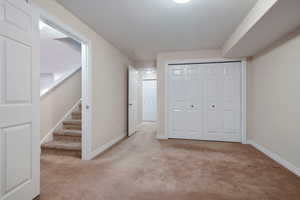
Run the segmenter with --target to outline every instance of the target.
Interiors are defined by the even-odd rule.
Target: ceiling
[[[257,1],[258,0],[192,0],[187,4],[176,4],[171,0],[91,0],[87,1],[77,0],[56,0],[86,23],[104,38],[118,48],[133,60],[138,61],[148,61],[155,60],[157,53],[169,51],[179,51],[221,48],[226,41]]]

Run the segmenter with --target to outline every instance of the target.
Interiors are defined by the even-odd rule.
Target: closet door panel
[[[198,65],[190,65],[185,69],[187,69],[186,78],[186,88],[187,92],[186,96],[187,110],[186,115],[187,119],[187,134],[190,135],[195,135],[194,137],[200,138],[202,134],[203,130],[203,93],[202,68]]]
[[[209,135],[213,134],[214,135],[218,133],[219,125],[218,109],[219,103],[218,104],[220,94],[219,93],[219,73],[220,69],[214,64],[206,64],[205,67],[205,74],[204,83],[205,87],[204,91],[205,111],[204,110],[205,124],[206,129],[205,132],[205,139],[209,139]]]
[[[224,104],[223,113],[224,117],[223,124],[223,130],[224,134],[233,135],[237,135],[232,137],[239,137],[240,135],[240,124],[241,112],[240,114],[241,108],[240,110],[241,102],[240,104],[241,98],[241,82],[241,76],[240,63],[228,63],[223,65],[224,67],[223,74],[223,106]]]
[[[184,66],[169,66],[169,102],[170,124],[170,135],[171,137],[175,137],[179,135],[184,135],[186,131],[187,124],[186,107],[187,109],[186,102],[186,97],[187,93],[186,86],[186,67]]]

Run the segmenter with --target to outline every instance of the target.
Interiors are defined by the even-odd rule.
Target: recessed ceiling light
[[[190,0],[173,0],[174,2],[180,4],[184,4],[190,2]]]

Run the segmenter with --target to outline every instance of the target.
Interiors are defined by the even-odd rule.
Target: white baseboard
[[[40,143],[41,144],[49,142],[53,140],[53,134],[56,129],[62,124],[62,122],[68,118],[68,116],[70,116],[74,109],[80,104],[81,100],[81,98],[79,101],[75,103],[69,111],[64,115],[62,119],[60,119],[58,123],[44,136]]]
[[[166,136],[162,135],[158,135],[157,134],[156,139],[161,140],[167,140],[170,139]]]
[[[126,136],[125,132],[124,134],[113,140],[101,146],[89,154],[88,159],[89,160],[93,159],[94,158],[117,143],[126,137]]]
[[[294,165],[288,161],[287,161],[277,154],[272,152],[266,148],[261,145],[258,144],[252,140],[248,140],[247,143],[251,145],[275,161],[292,172],[298,176],[300,176],[300,168],[298,168]]]

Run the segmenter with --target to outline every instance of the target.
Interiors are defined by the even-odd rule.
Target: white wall
[[[69,38],[58,30],[40,21],[40,83],[40,94],[43,94],[52,87],[60,80],[81,67],[81,44],[70,38]]]
[[[222,58],[222,55],[221,50],[202,50],[200,51],[194,51],[176,52],[172,52],[162,53],[158,54],[157,59],[157,91],[158,89],[157,98],[157,111],[158,109],[157,118],[157,128],[158,132],[157,134],[159,138],[166,138],[165,127],[165,80],[166,66],[166,62],[174,60],[193,59],[218,59]]]
[[[299,64],[300,46],[300,30],[296,33],[292,34],[275,44],[270,48],[259,55],[255,56],[251,62],[247,71],[248,75],[247,86],[248,84],[247,103],[247,131],[249,138],[272,152],[277,154],[294,165],[300,168],[300,94],[299,90],[300,82],[300,68]]]
[[[48,1],[42,0],[34,0],[38,5],[49,13],[56,17],[76,31],[83,35],[91,41],[92,55],[91,63],[92,65],[92,94],[93,92],[92,100],[93,104],[92,111],[92,150],[95,150],[103,145],[117,138],[126,134],[127,128],[127,66],[131,63],[128,58],[80,20],[55,1],[49,0]]]
[[[247,15],[227,41],[225,43],[223,47],[223,54],[227,53],[230,49],[234,47],[239,41],[263,16],[267,13],[270,8],[272,8],[278,0],[258,0],[254,7],[253,7]]]
[[[75,69],[81,66],[81,51],[76,49],[68,44],[57,40],[51,39],[41,39],[41,45],[40,49],[41,57],[41,73],[47,73],[62,74]]]
[[[67,79],[65,81],[50,92],[41,98],[40,108],[41,118],[40,131],[40,135],[41,141],[45,137],[50,130],[54,128],[57,124],[74,105],[80,100],[81,96],[81,70],[80,70]]]

